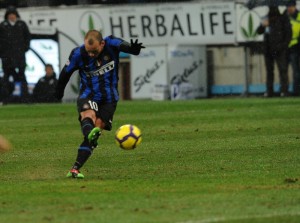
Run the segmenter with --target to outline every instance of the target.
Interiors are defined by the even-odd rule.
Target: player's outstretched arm
[[[70,78],[72,73],[71,74],[66,72],[66,71],[65,67],[64,67],[61,72],[59,76],[58,82],[56,87],[55,96],[58,100],[61,100],[63,98],[64,94],[64,90]]]
[[[129,43],[125,41],[122,42],[120,46],[120,50],[123,52],[128,53],[135,55],[139,55],[140,52],[142,48],[145,48],[145,46],[143,46],[143,43],[139,43],[137,38],[134,42],[133,39],[131,39],[131,43]]]

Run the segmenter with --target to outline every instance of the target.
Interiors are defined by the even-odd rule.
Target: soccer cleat
[[[100,135],[101,135],[101,131],[99,127],[94,127],[96,128],[93,128],[91,132],[88,135],[88,140],[90,144],[93,147],[91,148],[96,148],[98,146],[98,142],[97,141]]]
[[[73,169],[68,172],[66,177],[70,178],[73,177],[71,178],[76,178],[83,179],[84,177],[85,176],[81,173],[80,172],[79,170]]]

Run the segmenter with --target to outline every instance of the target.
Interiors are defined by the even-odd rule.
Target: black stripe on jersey
[[[87,83],[85,86],[83,83],[82,87],[83,86],[81,91],[81,95],[86,89],[86,87],[90,87],[88,88],[92,90],[91,91],[87,97],[89,98],[93,98],[94,96],[93,86],[92,82],[92,78],[82,77],[81,77],[84,81],[85,79]],[[84,72],[86,70],[85,68],[88,68],[87,72],[88,70],[89,72],[89,58],[87,52],[86,52],[84,47],[81,47],[80,50],[80,54],[82,59],[83,65],[84,68],[83,68]],[[83,74],[81,75],[85,75],[83,71]]]
[[[99,82],[99,88],[101,95],[101,102],[106,102],[107,98],[107,94],[105,86],[105,77],[104,79],[105,73],[104,75],[100,75],[98,78]]]
[[[80,49],[80,53],[83,63],[84,67],[88,67],[89,63],[88,55],[87,52],[86,52],[84,47],[81,47]]]
[[[113,76],[111,73],[109,78],[110,80],[110,90],[111,100],[114,101],[115,101],[115,96],[113,90]]]
[[[86,88],[86,85],[82,84],[80,90],[80,94],[78,95],[82,95]],[[79,73],[79,75],[80,75],[80,74]]]
[[[109,93],[111,100],[111,102],[116,102],[118,96],[114,93],[114,89],[117,88],[114,84],[113,82],[114,78],[119,78],[118,77],[118,72],[117,74],[118,69],[118,65],[117,58],[115,58],[117,53],[119,52],[114,52],[116,51],[112,48],[107,48],[107,50],[111,57],[113,61],[115,61],[114,67],[115,66],[113,70],[109,71],[110,76],[109,77],[110,86],[109,89]],[[116,77],[115,76],[116,74]]]
[[[87,78],[87,87],[88,85],[91,90],[91,92],[88,96],[89,98],[93,98],[94,96],[93,86],[92,82],[92,78]]]

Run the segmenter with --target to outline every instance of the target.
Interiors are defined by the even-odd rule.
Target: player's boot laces
[[[88,136],[88,140],[90,144],[93,147],[91,148],[96,148],[98,146],[98,142],[97,141],[100,135],[101,135],[101,131],[99,127],[94,127],[96,128],[93,128],[91,132],[90,132]]]
[[[73,169],[68,172],[66,177],[70,178],[74,178],[83,179],[84,177],[84,176],[79,170]]]

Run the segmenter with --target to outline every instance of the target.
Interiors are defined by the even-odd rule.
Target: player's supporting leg
[[[100,135],[100,128],[94,126],[93,120],[89,118],[84,118],[81,122],[81,126],[82,132],[84,136],[84,139],[82,143],[79,147],[77,157],[75,162],[71,170],[67,175],[67,177],[79,178],[83,178],[84,177],[82,173],[80,173],[79,169],[81,168],[91,155],[93,151],[93,149],[97,147],[98,144],[97,141]]]
[[[80,169],[88,159],[92,153],[93,150],[86,139],[84,139],[84,140],[78,149],[78,152],[76,160],[72,167],[70,171],[68,172],[67,177],[80,178],[84,178],[84,175],[79,171]]]

